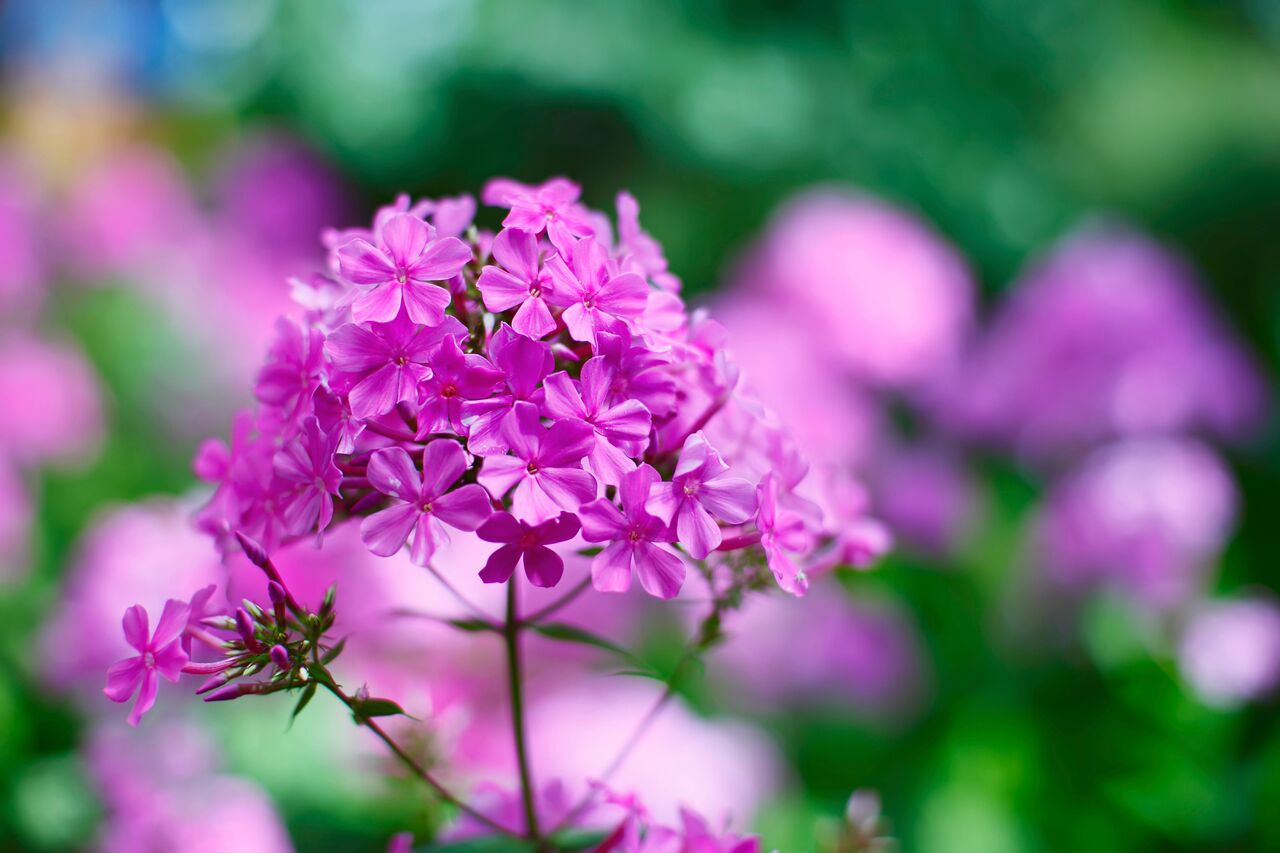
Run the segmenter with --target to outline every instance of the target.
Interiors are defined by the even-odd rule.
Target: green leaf
[[[347,638],[343,637],[333,646],[329,650],[325,652],[321,659],[323,665],[327,665],[333,662],[344,650]]]
[[[589,546],[576,551],[577,555],[585,557],[593,557],[599,554],[604,550],[602,546]]]
[[[496,627],[490,622],[481,618],[465,619],[449,619],[443,620],[448,624],[460,630],[467,632],[476,632],[497,631]]]
[[[558,641],[590,646],[610,652],[634,663],[638,663],[632,653],[615,643],[579,627],[563,623],[551,622],[529,624],[530,629],[543,636]]]
[[[300,697],[291,714],[289,725],[292,726],[293,722],[308,704],[316,693],[318,686],[316,682],[312,681],[304,688]]]
[[[352,700],[352,706],[357,716],[364,718],[401,715],[405,714],[404,710],[394,701],[382,698],[371,698],[363,700]]]

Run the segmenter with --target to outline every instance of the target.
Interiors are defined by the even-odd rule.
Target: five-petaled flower
[[[678,539],[694,558],[703,559],[722,542],[722,534],[716,518],[731,524],[742,524],[750,519],[755,509],[754,487],[748,480],[726,475],[729,469],[716,450],[707,443],[702,433],[698,431],[687,439],[682,450],[671,481],[657,483],[648,503],[648,509],[668,523],[675,522]]]
[[[582,507],[580,511],[584,539],[590,542],[610,542],[608,546],[594,558],[591,566],[594,585],[599,591],[622,592],[629,590],[633,568],[645,590],[656,597],[667,599],[674,597],[683,585],[686,569],[684,562],[670,547],[671,538],[669,525],[647,511],[646,507],[653,485],[661,478],[652,467],[645,464],[623,477],[619,490],[622,507],[621,511],[608,499],[598,499]]]
[[[486,583],[503,583],[510,579],[518,563],[523,562],[526,575],[533,585],[546,588],[555,586],[563,576],[564,560],[553,550],[547,546],[568,541],[578,534],[580,527],[579,518],[567,512],[537,525],[518,520],[508,512],[496,513],[477,530],[477,536],[484,541],[503,545],[488,558],[479,576]]]
[[[506,434],[512,455],[490,456],[484,459],[477,481],[499,500],[515,487],[512,502],[513,513],[523,520],[539,523],[555,517],[563,510],[573,511],[596,495],[597,485],[593,476],[582,468],[581,463],[594,444],[594,431],[587,423],[575,420],[560,420],[548,427],[542,425],[536,405],[520,402],[515,404],[514,417]]]
[[[137,691],[139,696],[128,718],[129,725],[137,726],[142,716],[154,706],[158,691],[158,676],[163,675],[167,680],[176,683],[189,659],[182,643],[182,635],[188,623],[189,605],[181,601],[170,599],[166,603],[153,635],[149,633],[148,612],[140,605],[134,605],[126,610],[122,622],[126,641],[139,652],[137,656],[118,661],[108,669],[104,694],[114,702],[124,703]]]

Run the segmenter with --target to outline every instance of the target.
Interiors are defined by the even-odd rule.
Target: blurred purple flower
[[[1261,698],[1275,689],[1280,682],[1280,607],[1269,598],[1238,598],[1205,602],[1194,611],[1182,635],[1178,651],[1179,665],[1187,680],[1207,704],[1226,707]]]
[[[1051,457],[1087,448],[1116,436],[1204,429],[1224,438],[1239,439],[1256,426],[1267,405],[1265,387],[1254,362],[1201,297],[1195,273],[1178,257],[1142,234],[1121,229],[1093,227],[1068,238],[1024,277],[998,312],[950,397],[950,417],[967,433],[1035,457]]]
[[[7,338],[0,337],[0,402],[6,413],[0,420],[0,445],[6,454],[20,463],[33,464],[51,461],[73,461],[86,456],[96,448],[101,438],[103,414],[98,382],[90,365],[71,344],[47,341],[19,333]]]
[[[1100,586],[1116,587],[1159,609],[1183,603],[1197,592],[1204,573],[1224,546],[1235,522],[1237,497],[1234,483],[1225,465],[1212,451],[1192,439],[1134,438],[1104,447],[1086,459],[1080,467],[1052,486],[1037,519],[1032,545],[1033,555],[1053,586],[1070,589],[1089,589]]]

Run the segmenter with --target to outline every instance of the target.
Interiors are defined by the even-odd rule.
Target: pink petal
[[[190,609],[187,603],[173,599],[168,599],[165,604],[163,611],[151,640],[151,645],[153,649],[165,646],[180,636],[186,627],[190,613]]]
[[[420,513],[416,521],[410,551],[410,559],[416,565],[426,567],[430,562],[431,558],[439,546],[443,544],[448,544],[449,539],[439,521],[430,514]]]
[[[682,507],[677,518],[677,532],[679,540],[695,559],[705,559],[710,552],[720,545],[722,538],[721,530],[708,511],[695,501],[686,501]]]
[[[531,278],[537,273],[538,248],[536,235],[525,230],[517,229],[504,229],[493,240],[491,251],[494,258],[502,267],[527,279]]]
[[[388,363],[380,369],[370,374],[352,388],[348,395],[352,415],[358,419],[368,419],[385,413],[391,410],[395,404],[409,398],[414,388],[403,381],[403,371],[397,364]]]
[[[684,581],[686,570],[685,564],[678,556],[663,547],[643,542],[635,547],[635,565],[642,587],[652,595],[662,599],[670,599],[679,593]]]
[[[130,725],[136,727],[139,723],[142,716],[154,706],[158,692],[158,676],[154,670],[147,670],[142,676],[142,685],[135,703],[127,719]]]
[[[677,483],[667,482],[654,484],[645,507],[650,514],[661,519],[665,523],[670,524],[674,518],[676,513],[686,498],[681,487]]]
[[[512,511],[517,518],[528,523],[536,525],[557,517],[563,508],[561,504],[549,495],[540,482],[540,477],[529,477],[518,485],[512,496]]]
[[[374,451],[367,467],[367,475],[371,483],[378,491],[411,503],[418,501],[423,489],[417,467],[407,452],[402,447],[390,447]]]
[[[529,297],[521,306],[514,316],[512,322],[512,326],[515,331],[532,339],[540,339],[556,329],[556,324],[544,299]]]
[[[498,267],[486,266],[482,271],[477,283],[486,308],[492,312],[502,312],[521,304],[530,299],[529,287],[527,283],[518,279],[510,273]]]
[[[702,483],[697,494],[697,500],[719,519],[734,524],[745,523],[753,516],[756,506],[756,490],[748,480],[735,477],[719,477]]]
[[[513,516],[505,512],[496,512],[482,526],[477,529],[477,536],[484,541],[494,543],[514,543],[523,535],[525,529]]]
[[[578,517],[563,511],[558,517],[543,524],[537,529],[538,541],[544,544],[552,544],[567,541],[577,535],[581,528]]]
[[[567,373],[561,371],[548,376],[544,381],[545,396],[544,409],[549,417],[564,419],[570,418],[581,419],[587,415],[581,395],[575,382]]]
[[[341,246],[337,252],[340,274],[343,279],[357,285],[379,284],[394,280],[395,276],[395,264],[387,255],[364,239],[357,238]]]
[[[713,471],[709,473],[703,471],[704,466],[708,463],[711,452],[710,447],[701,432],[697,432],[687,438],[681,451],[679,459],[673,475],[673,479],[695,473],[699,473],[699,479],[705,479],[720,471]],[[723,463],[719,470],[724,470]]]
[[[397,284],[383,284],[376,286],[362,294],[352,305],[352,317],[359,322],[389,322],[395,319],[400,312],[402,292],[403,288]]]
[[[585,342],[591,342],[594,346],[595,338],[595,325],[593,315],[579,302],[575,302],[565,309],[561,317],[574,340]]]
[[[661,482],[660,476],[651,466],[644,464],[623,478],[622,482],[619,488],[619,499],[628,516],[634,517],[636,513],[643,512],[655,484]]]
[[[557,507],[574,512],[583,504],[595,499],[597,495],[597,485],[593,476],[583,469],[565,468],[547,468],[541,470],[536,479],[540,487]]]
[[[502,583],[509,580],[523,552],[518,546],[509,544],[500,548],[490,555],[479,576],[484,583]]]
[[[414,504],[401,503],[376,513],[364,519],[360,526],[361,539],[369,550],[375,555],[387,557],[395,555],[404,545],[412,530],[420,513]]]
[[[164,677],[172,683],[177,683],[181,675],[182,669],[188,662],[189,657],[182,647],[181,642],[175,640],[158,650],[155,654],[156,669]]]
[[[527,462],[531,461],[538,457],[547,431],[542,425],[537,406],[529,402],[521,401],[515,403],[512,410],[513,417],[508,419],[505,438],[515,456]]]
[[[365,373],[387,363],[390,359],[389,348],[384,340],[363,327],[355,324],[347,324],[330,333],[325,343],[325,348],[333,362],[335,369],[341,372]]]
[[[626,520],[614,504],[606,499],[599,499],[581,507],[577,512],[581,522],[583,538],[590,542],[601,542],[615,539],[626,524]]]
[[[139,657],[133,657],[113,663],[107,670],[107,678],[104,694],[113,702],[122,703],[127,701],[133,694],[144,671],[143,659]]]
[[[606,437],[598,435],[596,443],[586,461],[594,474],[604,485],[618,486],[625,475],[633,471],[637,466],[628,454],[613,444]]]
[[[484,459],[477,480],[489,493],[495,499],[500,499],[515,485],[528,477],[527,464],[522,460],[512,456],[491,456]]]
[[[636,317],[644,312],[649,293],[649,287],[641,276],[635,273],[623,273],[609,280],[598,292],[594,303],[601,311],[621,317]]]
[[[122,620],[122,624],[125,638],[129,645],[141,652],[146,650],[149,638],[149,625],[147,611],[140,605],[133,605],[126,610]]]
[[[593,587],[602,592],[627,592],[631,583],[631,549],[625,542],[615,542],[595,557],[591,565]]]
[[[553,424],[543,438],[538,460],[542,466],[556,468],[577,466],[595,445],[595,432],[591,425],[583,421],[574,419],[562,419]]]
[[[442,322],[445,316],[445,311],[451,300],[449,293],[445,288],[432,284],[411,282],[403,287],[403,298],[408,316],[416,323],[430,326],[434,326]]]
[[[554,587],[562,577],[564,569],[563,559],[552,550],[541,545],[536,545],[524,553],[524,563],[526,575],[534,586],[545,588]]]
[[[314,487],[304,487],[293,494],[285,503],[281,517],[287,531],[292,535],[299,536],[304,535],[314,529],[322,512],[322,505],[327,497],[325,493]]]
[[[439,281],[448,279],[460,272],[464,266],[472,260],[472,252],[466,243],[455,237],[448,237],[432,243],[422,255],[409,269],[410,277],[416,281]]]
[[[423,482],[421,493],[424,497],[435,498],[440,496],[459,479],[467,468],[466,454],[458,443],[450,439],[437,439],[430,442],[425,448],[422,462]]]
[[[622,441],[643,442],[649,435],[651,424],[651,416],[649,410],[638,400],[628,399],[604,413],[595,420],[596,427],[603,432],[613,441]]]
[[[381,226],[379,237],[394,267],[407,269],[418,261],[431,238],[431,230],[428,225],[416,216],[401,212],[389,218]]]
[[[433,503],[433,514],[441,521],[459,530],[474,531],[485,523],[494,510],[489,496],[481,486],[474,484],[468,484],[437,498]]]

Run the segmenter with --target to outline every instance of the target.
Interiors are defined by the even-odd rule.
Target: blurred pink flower
[[[1050,457],[1084,449],[1116,436],[1204,429],[1224,438],[1240,438],[1256,426],[1267,405],[1267,394],[1256,365],[1202,297],[1195,273],[1179,258],[1143,234],[1116,228],[1092,227],[1071,236],[1030,269],[998,311],[984,339],[977,346],[949,401],[950,418],[967,433],[1035,457]]]
[[[818,189],[794,198],[776,214],[762,240],[743,265],[744,285],[776,306],[775,322],[798,323],[841,368],[874,385],[905,389],[945,377],[959,356],[972,321],[974,293],[971,278],[960,255],[923,222],[881,200],[834,189]]]
[[[834,580],[822,580],[801,601],[774,595],[753,597],[740,612],[725,620],[728,639],[712,653],[711,663],[737,695],[761,710],[806,703],[847,703],[859,713],[888,720],[908,716],[922,698],[926,675],[920,639],[908,616],[889,602],[852,600]]]
[[[976,522],[979,498],[976,481],[957,456],[937,447],[921,445],[888,448],[874,464],[868,477],[875,497],[875,511],[893,531],[896,538],[906,546],[926,553],[943,555],[952,553]]]
[[[1133,438],[1101,448],[1051,488],[1034,526],[1032,555],[1055,588],[1084,589],[1104,586],[1117,587],[1147,604],[1160,608],[1180,605],[1198,592],[1204,574],[1223,547],[1236,522],[1237,491],[1227,467],[1209,448],[1193,440],[1176,438]]]
[[[1179,665],[1186,679],[1207,704],[1226,707],[1261,698],[1275,689],[1280,682],[1280,607],[1270,598],[1238,598],[1209,601],[1197,607],[1183,633],[1178,650]]]
[[[97,378],[86,359],[71,344],[42,340],[31,335],[16,334],[0,339],[0,401],[4,401],[6,415],[0,422],[0,447],[18,462],[32,464],[54,461],[68,462],[81,460],[97,448],[103,427],[102,403]]]

